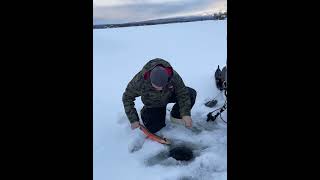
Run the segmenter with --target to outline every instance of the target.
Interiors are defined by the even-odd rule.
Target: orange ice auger
[[[150,132],[142,125],[139,126],[140,129],[147,137],[148,138],[159,143],[163,144],[167,144],[167,145],[171,144],[169,140],[165,138],[163,138],[154,134]]]

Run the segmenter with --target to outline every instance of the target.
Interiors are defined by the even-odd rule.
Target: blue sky
[[[94,24],[107,23],[120,23],[153,19],[180,16],[199,14],[210,13],[222,11],[226,11],[227,7],[227,0],[93,0],[93,16]]]

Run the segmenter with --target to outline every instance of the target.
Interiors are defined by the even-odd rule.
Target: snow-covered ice
[[[227,21],[204,21],[200,22],[181,23],[162,25],[94,30],[93,37],[93,126],[93,166],[94,180],[124,180],[128,179],[151,180],[227,180],[227,125],[219,118],[214,122],[206,122],[208,112],[223,106],[225,98],[222,93],[217,96],[218,104],[213,108],[209,108],[203,105],[206,101],[216,96],[219,92],[214,83],[214,72],[219,64],[221,68],[226,64],[227,52]],[[181,76],[187,86],[194,88],[197,92],[197,100],[191,112],[194,126],[191,130],[180,125],[170,123],[168,111],[167,116],[167,126],[159,132],[176,144],[188,146],[194,151],[195,157],[189,162],[180,162],[168,156],[169,147],[152,141],[143,139],[144,135],[139,129],[131,130],[122,103],[122,95],[127,84],[138,71],[150,60],[158,57],[167,60]],[[135,102],[138,114],[143,105],[139,97]],[[226,110],[222,117],[227,122]],[[166,109],[170,110],[173,104],[169,104]],[[133,145],[137,145],[136,149],[132,151]]]

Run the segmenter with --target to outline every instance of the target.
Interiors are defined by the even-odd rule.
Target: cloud
[[[194,0],[93,0],[93,3],[98,6],[118,6],[125,5],[142,4],[157,4],[172,3],[179,2],[196,1]]]
[[[95,24],[102,23],[120,23],[138,21],[169,17],[180,15],[181,16],[185,15],[189,15],[203,12],[208,11],[215,11],[226,10],[226,6],[227,2],[226,0],[148,0],[116,0],[118,1],[110,0],[93,0],[93,16]]]

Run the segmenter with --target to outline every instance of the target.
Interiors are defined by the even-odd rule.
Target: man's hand
[[[192,126],[192,121],[191,116],[183,116],[182,118],[185,123],[185,126],[189,128],[193,127]]]
[[[140,125],[139,121],[134,121],[136,122],[131,123],[131,129],[133,130],[139,127]]]

